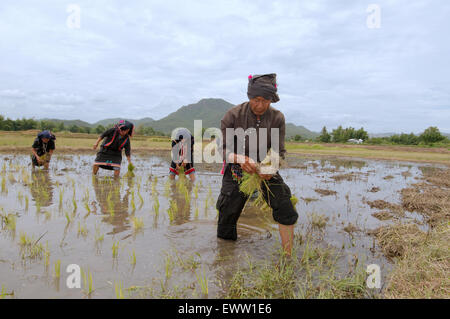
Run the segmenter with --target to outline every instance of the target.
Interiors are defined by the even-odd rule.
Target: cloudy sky
[[[286,1],[134,1],[130,2],[107,0],[85,1],[63,1],[59,0],[23,1],[1,0],[0,8],[0,114],[13,118],[21,117],[79,119],[92,122],[108,117],[147,118],[159,119],[180,107],[208,97],[222,98],[237,105],[245,100],[248,74],[277,73],[281,101],[273,105],[284,112],[288,121],[318,131],[325,125],[331,129],[339,125],[367,128],[370,132],[419,132],[432,125],[450,133],[450,42],[447,34],[450,29],[450,2],[446,0],[407,0]]]

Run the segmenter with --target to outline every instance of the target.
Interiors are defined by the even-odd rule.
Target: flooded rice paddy
[[[159,298],[172,297],[195,298],[220,298],[226,296],[233,275],[239,267],[246,267],[250,258],[257,262],[276,257],[280,248],[278,231],[270,212],[259,210],[249,205],[241,216],[238,226],[238,241],[230,242],[215,238],[217,214],[215,205],[221,186],[220,165],[197,165],[197,179],[195,184],[171,182],[168,177],[169,154],[156,153],[150,156],[134,157],[135,177],[127,177],[123,171],[121,180],[113,180],[111,171],[100,170],[97,178],[91,175],[93,156],[83,155],[55,155],[48,172],[38,170],[32,174],[29,155],[0,155],[1,173],[0,212],[2,219],[0,234],[0,287],[3,297],[22,298]],[[400,202],[400,190],[416,182],[421,176],[421,164],[370,160],[324,159],[288,157],[288,167],[279,172],[299,200],[296,206],[300,216],[295,228],[296,236],[309,236],[322,245],[340,250],[339,269],[344,274],[355,259],[364,260],[364,264],[379,264],[383,279],[388,274],[391,266],[368,231],[399,219],[411,219],[421,222],[421,215],[402,211],[395,215],[395,208]],[[82,269],[81,288],[68,288],[66,281],[70,274],[66,270],[70,264],[77,264]],[[391,208],[388,214],[385,207]]]

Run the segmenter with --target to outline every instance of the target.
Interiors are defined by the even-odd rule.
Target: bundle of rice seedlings
[[[239,188],[241,192],[249,198],[257,191],[258,195],[254,201],[254,205],[260,208],[264,206],[265,202],[263,194],[266,193],[268,198],[271,192],[268,185],[267,181],[261,178],[258,174],[263,174],[272,175],[276,174],[279,168],[280,160],[279,154],[271,149],[270,149],[262,162],[256,164],[257,169],[257,173],[251,174],[244,172],[240,182]]]
[[[126,176],[129,177],[133,177],[135,176],[134,172],[135,166],[131,163],[129,163],[128,166],[128,170]]]

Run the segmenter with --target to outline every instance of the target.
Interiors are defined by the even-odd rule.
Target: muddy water
[[[13,214],[17,215],[15,230],[2,225],[0,233],[0,283],[6,292],[14,292],[15,298],[116,298],[116,287],[122,286],[125,297],[203,297],[198,280],[204,276],[208,279],[209,298],[221,297],[226,291],[229,280],[238,265],[243,263],[247,255],[260,261],[271,257],[279,247],[277,228],[269,213],[263,213],[250,206],[241,216],[238,227],[239,238],[236,243],[216,239],[216,223],[217,213],[215,206],[221,183],[220,167],[215,165],[197,165],[197,180],[194,185],[187,184],[188,196],[168,180],[168,154],[155,155],[135,158],[135,178],[122,177],[119,182],[111,179],[111,171],[100,170],[98,178],[91,176],[92,155],[55,155],[49,172],[39,171],[32,175],[28,156],[20,155],[9,156],[0,155],[2,187],[0,198],[1,215]],[[399,204],[399,191],[421,177],[420,164],[381,161],[332,159],[324,160],[296,157],[288,157],[288,167],[279,171],[295,195],[300,199],[297,205],[300,217],[295,229],[298,234],[313,233],[314,238],[341,250],[343,257],[340,262],[343,272],[356,256],[369,264],[375,263],[381,266],[383,275],[389,272],[390,264],[380,253],[371,236],[367,235],[368,230],[390,222],[377,220],[371,214],[380,210],[370,208],[366,201],[381,200]],[[88,295],[82,278],[81,289],[69,289],[65,283],[69,275],[65,268],[71,264],[79,265],[85,273],[91,274],[94,291]],[[49,257],[30,258],[21,254],[20,235],[25,234],[47,249]],[[324,229],[314,229],[311,222],[318,214],[328,219]],[[137,230],[133,225],[133,218],[143,219],[143,227]],[[61,264],[61,277],[55,278],[55,264],[58,260]],[[420,220],[420,215],[407,212],[404,218]],[[331,195],[322,195],[317,189],[336,191]],[[168,213],[169,207],[177,205],[172,219]],[[113,244],[118,244],[118,253],[113,257]],[[355,227],[349,232],[344,230],[350,224]],[[156,197],[160,207],[155,207]]]

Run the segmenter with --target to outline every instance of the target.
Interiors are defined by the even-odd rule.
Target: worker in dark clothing
[[[56,137],[48,130],[44,130],[38,134],[32,145],[32,153],[31,157],[32,161],[32,165],[33,171],[36,166],[44,166],[45,169],[48,169],[51,158],[53,153],[55,149],[55,143]]]
[[[277,145],[280,150],[276,150],[280,157],[284,158],[286,152],[284,144],[285,134],[285,119],[282,113],[270,105],[280,100],[277,93],[276,74],[267,74],[264,75],[249,76],[248,93],[249,101],[231,108],[224,116],[221,122],[221,127],[223,138],[223,150],[224,162],[222,188],[215,207],[219,210],[217,233],[218,238],[233,240],[237,240],[237,233],[236,224],[248,198],[239,189],[239,183],[244,171],[250,174],[258,174],[268,184],[268,191],[263,194],[266,203],[272,208],[274,220],[278,223],[282,246],[286,254],[290,256],[293,243],[293,228],[298,218],[298,214],[291,201],[291,190],[285,183],[276,169],[271,175],[258,170],[257,164],[264,160],[268,150]],[[250,136],[236,134],[239,130],[254,133],[259,141],[251,142]],[[278,130],[278,140],[272,140],[271,130]],[[267,134],[258,134],[261,129],[269,130]],[[234,133],[227,137],[227,131]],[[260,146],[265,143],[264,152]]]
[[[131,164],[131,144],[130,139],[133,135],[134,131],[134,124],[128,121],[122,120],[112,128],[105,131],[97,140],[93,147],[94,151],[97,148],[100,141],[104,140],[93,164],[93,174],[96,175],[99,168],[114,170],[114,176],[117,177],[120,175],[120,171],[122,159],[122,150],[124,150],[129,163]]]

